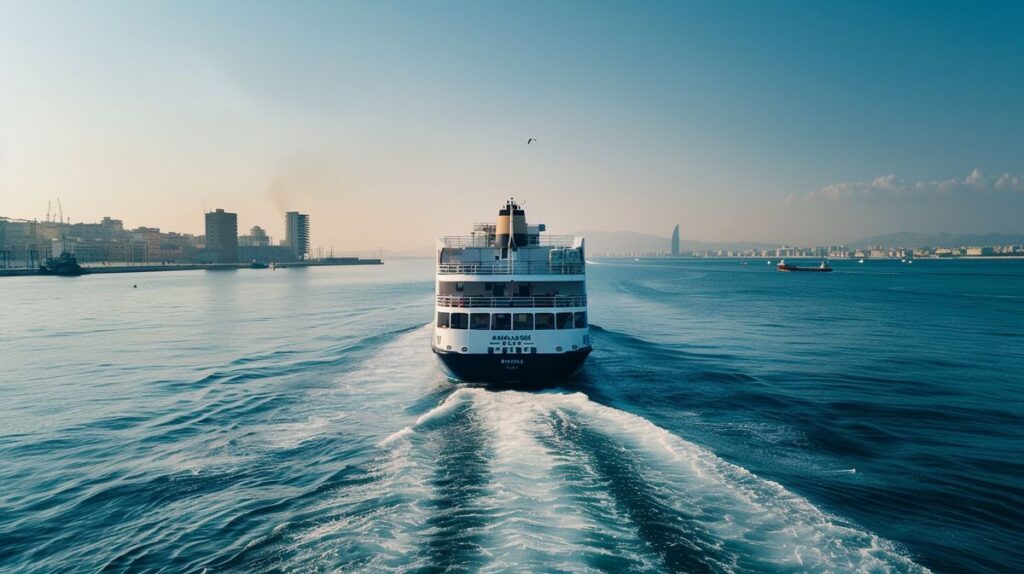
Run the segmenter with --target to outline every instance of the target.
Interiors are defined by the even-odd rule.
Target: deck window
[[[488,330],[490,327],[490,313],[472,313],[470,316],[470,329],[475,330]]]
[[[456,329],[460,329],[464,330],[468,328],[469,319],[467,313],[451,313],[450,322],[451,328]]]
[[[587,327],[587,319],[586,312],[576,312],[574,315],[575,328],[583,328]]]
[[[513,319],[513,330],[532,330],[534,326],[534,318],[532,313],[515,313]]]
[[[437,328],[449,328],[449,312],[437,312]]]
[[[555,315],[552,313],[537,313],[535,317],[535,329],[540,330],[551,330],[555,328]]]
[[[492,321],[491,326],[492,330],[511,330],[511,315],[507,313],[496,313],[492,315]]]
[[[574,325],[573,312],[561,312],[557,314],[557,328],[561,330],[562,329],[573,329]]]

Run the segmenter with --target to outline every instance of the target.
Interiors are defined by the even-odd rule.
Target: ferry
[[[447,236],[439,239],[436,248],[436,293],[432,349],[451,378],[473,383],[542,384],[563,380],[579,370],[592,350],[588,323],[584,241],[582,237],[548,235],[544,224],[528,225],[524,209],[512,198],[499,209],[496,223],[477,223],[469,236]]]

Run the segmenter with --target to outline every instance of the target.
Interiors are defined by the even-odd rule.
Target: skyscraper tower
[[[310,251],[309,230],[309,218],[308,214],[302,214],[298,212],[286,212],[286,244],[291,250],[293,255],[296,260],[304,260]]]
[[[212,261],[218,263],[237,263],[238,256],[237,214],[226,212],[222,209],[217,209],[213,212],[205,213],[206,247],[210,253]]]
[[[672,234],[671,245],[671,255],[674,257],[678,257],[680,254],[680,234],[679,225],[677,224],[674,229]]]

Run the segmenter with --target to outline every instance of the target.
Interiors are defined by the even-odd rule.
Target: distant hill
[[[905,247],[912,248],[935,247],[988,246],[993,245],[1024,244],[1024,234],[965,234],[901,232],[891,234],[866,237],[851,243],[849,247],[862,248],[871,246],[890,247]]]
[[[846,245],[855,248],[864,248],[872,246],[917,248],[922,247],[949,247],[1024,244],[1024,234],[963,234],[903,232],[862,238]],[[668,252],[670,248],[670,238],[629,231],[612,231],[587,230],[568,234],[586,237],[587,251],[591,254],[640,253]],[[761,242],[707,242],[683,239],[680,243],[682,251],[768,249],[779,247],[779,243]],[[435,248],[431,245],[401,250],[385,250],[384,258],[433,257]],[[350,253],[364,257],[373,256],[369,251]]]
[[[671,241],[669,237],[662,237],[630,231],[612,231],[586,230],[570,234],[585,237],[587,242],[587,251],[592,254],[600,254],[629,252],[648,253],[669,251]],[[680,241],[680,247],[682,251],[697,251],[707,249],[717,250],[762,249],[778,247],[776,243],[740,242],[705,242],[685,239]]]
[[[565,235],[585,236],[588,254],[641,253],[670,252],[670,238],[651,235],[630,231],[610,231],[586,230]],[[710,249],[715,250],[766,249],[778,247],[778,243],[740,242],[705,242],[685,239],[680,242],[681,251],[688,252]],[[423,247],[400,250],[385,250],[384,254],[385,258],[433,257],[435,248],[431,246],[421,246]],[[366,257],[366,251],[359,254]]]

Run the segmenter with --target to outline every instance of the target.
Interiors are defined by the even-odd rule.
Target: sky
[[[668,237],[677,222],[683,239],[831,244],[889,232],[1024,233],[1024,1],[876,2],[581,2],[397,1],[349,2],[65,2],[0,0],[0,216],[41,219],[57,197],[71,221],[96,221],[107,214],[135,226],[202,234],[204,211],[221,208],[238,213],[241,232],[256,224],[281,239],[286,209],[310,213],[312,245],[345,250],[430,246],[437,235],[467,233],[473,222],[491,220],[505,197],[524,199],[528,218],[558,232],[629,230]]]

